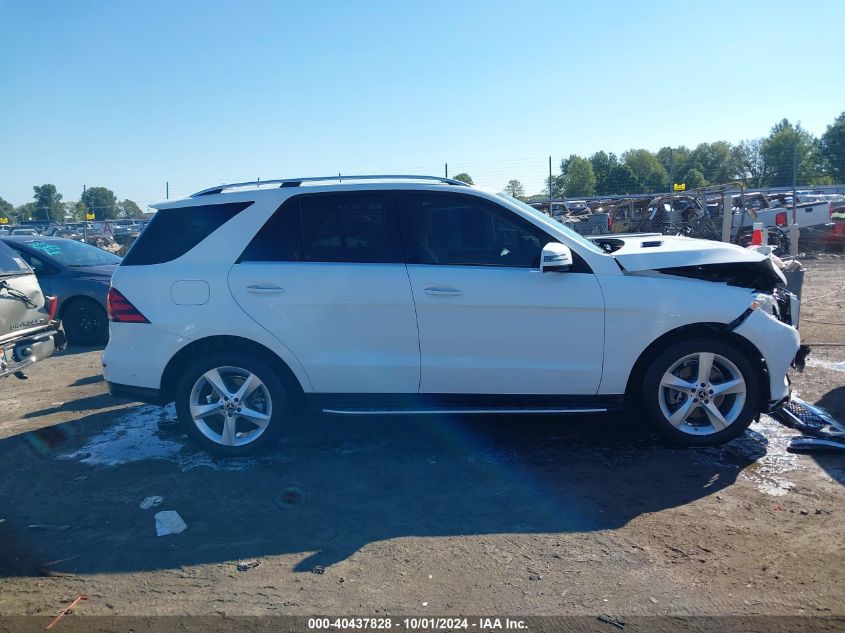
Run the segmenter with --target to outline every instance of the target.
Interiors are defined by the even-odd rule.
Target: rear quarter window
[[[125,266],[158,264],[168,262],[182,256],[236,215],[251,205],[252,201],[170,208],[158,211],[145,229],[136,240],[123,260],[121,265]]]
[[[26,274],[32,274],[32,270],[19,254],[4,243],[0,241],[0,276],[10,276]]]

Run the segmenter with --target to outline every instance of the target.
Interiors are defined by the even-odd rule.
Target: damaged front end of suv
[[[800,302],[797,296],[787,289],[787,280],[775,260],[759,252],[725,243],[659,234],[608,235],[593,240],[606,252],[612,255],[623,272],[628,274],[680,278],[720,284],[749,291],[747,304],[732,320],[721,325],[722,330],[740,335],[761,350],[770,382],[770,398],[763,409],[768,412],[779,408],[790,399],[789,381],[786,372],[791,367],[802,371],[810,348],[801,344],[797,330],[800,312]]]

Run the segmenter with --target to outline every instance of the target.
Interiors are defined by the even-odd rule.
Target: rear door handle
[[[247,286],[247,290],[252,293],[267,294],[277,294],[285,292],[285,289],[281,287],[273,285],[266,285],[255,284]]]
[[[463,292],[457,289],[449,287],[428,287],[424,289],[427,294],[434,296],[462,296]]]

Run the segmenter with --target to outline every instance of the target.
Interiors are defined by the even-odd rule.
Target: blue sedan
[[[57,315],[62,320],[69,343],[73,345],[90,346],[104,344],[108,340],[107,296],[113,271],[121,262],[122,258],[97,247],[70,239],[38,236],[2,236],[1,240],[17,252],[33,269],[45,294],[58,296]]]

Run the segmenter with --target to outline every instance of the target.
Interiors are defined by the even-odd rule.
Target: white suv
[[[797,299],[781,287],[785,279],[768,257],[729,244],[663,235],[617,235],[586,239],[517,200],[443,178],[416,176],[365,176],[242,183],[211,188],[182,200],[164,202],[114,274],[109,298],[110,338],[102,363],[112,395],[160,404],[174,401],[185,431],[209,450],[231,456],[265,448],[309,408],[340,415],[468,413],[587,414],[638,404],[666,437],[686,445],[716,444],[737,436],[759,413],[779,406],[789,398],[788,370],[799,348]]]

